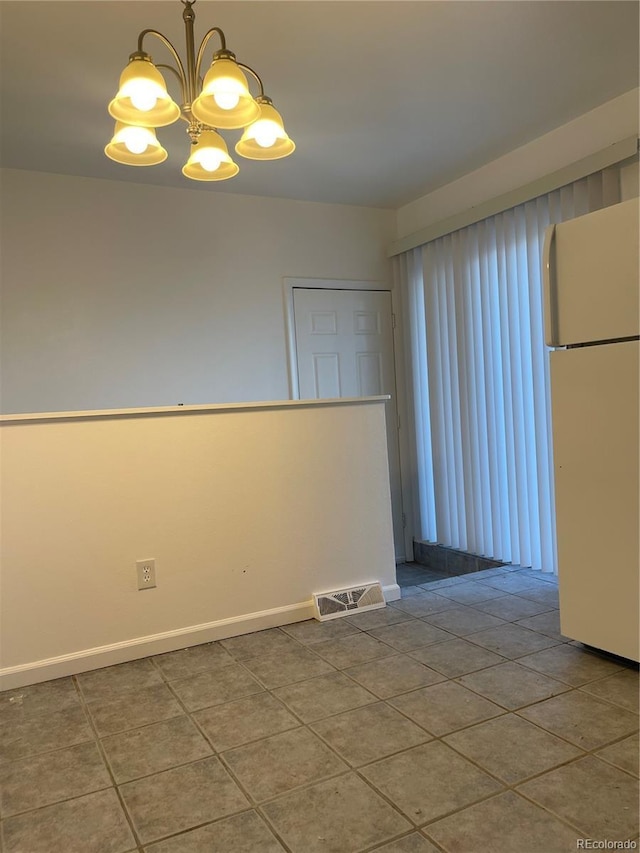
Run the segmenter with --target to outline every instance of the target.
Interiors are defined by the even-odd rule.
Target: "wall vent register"
[[[380,582],[375,582],[350,588],[313,594],[315,617],[319,622],[349,615],[355,612],[362,612],[387,606]]]

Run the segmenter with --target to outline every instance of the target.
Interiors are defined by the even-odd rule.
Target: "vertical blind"
[[[395,257],[394,276],[402,297],[412,425],[411,436],[416,538],[546,571],[555,571],[556,565],[548,350],[543,339],[542,248],[545,227],[620,201],[619,169],[615,166]]]

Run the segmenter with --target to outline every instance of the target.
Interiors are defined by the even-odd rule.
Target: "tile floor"
[[[386,608],[326,623],[306,622],[166,654],[0,694],[0,808],[2,853],[343,853],[377,850],[381,853],[548,853],[577,850],[577,839],[638,840],[638,674],[636,666],[590,652],[560,635],[554,578],[508,566],[452,579],[411,564],[398,569],[404,597]]]

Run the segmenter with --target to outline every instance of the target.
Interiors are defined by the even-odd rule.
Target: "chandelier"
[[[114,161],[131,166],[149,166],[161,163],[168,157],[154,130],[182,119],[187,123],[187,133],[191,141],[191,154],[181,170],[190,180],[217,181],[234,177],[240,170],[229,154],[226,142],[218,131],[243,128],[244,132],[234,148],[238,155],[252,160],[271,160],[286,157],[294,151],[295,145],[284,129],[282,118],[264,92],[262,80],[252,68],[237,61],[234,53],[227,49],[225,35],[219,27],[213,27],[205,35],[196,54],[194,40],[195,0],[182,0],[186,41],[186,64],[171,43],[161,32],[147,28],[139,34],[137,47],[120,77],[119,91],[108,107],[109,114],[116,120],[114,136],[105,148],[105,154]],[[172,55],[177,67],[153,63],[151,56],[142,48],[146,36],[154,36],[162,42]],[[160,68],[170,71],[180,82],[181,106],[169,96]],[[209,41],[214,35],[220,39],[220,48],[214,52],[210,67],[202,80],[201,69],[204,53]],[[246,72],[257,82],[259,93],[255,98],[250,94]]]

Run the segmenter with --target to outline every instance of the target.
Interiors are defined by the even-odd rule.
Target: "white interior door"
[[[386,407],[387,435],[394,535],[396,559],[404,559],[404,527],[400,471],[393,338],[393,321],[390,292],[368,290],[293,288],[293,296],[298,388],[300,399],[324,399],[388,394],[392,397]]]

